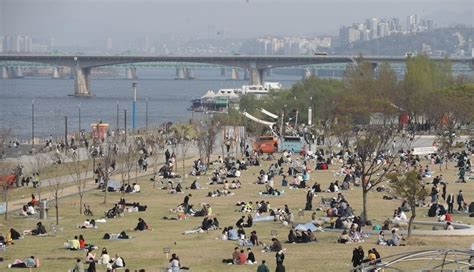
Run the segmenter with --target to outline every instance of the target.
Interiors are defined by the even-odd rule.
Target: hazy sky
[[[87,44],[96,41],[103,41],[110,36],[114,43],[132,40],[149,36],[150,41],[160,40],[171,37],[194,38],[248,38],[263,35],[306,35],[327,34],[336,35],[340,26],[360,21],[373,16],[384,18],[397,17],[401,19],[401,24],[405,27],[407,14],[416,14],[428,19],[433,19],[437,25],[442,26],[458,23],[474,26],[474,0],[326,0],[172,0],[6,0],[0,0],[0,35],[14,34],[18,33],[35,37],[54,37],[59,45]]]

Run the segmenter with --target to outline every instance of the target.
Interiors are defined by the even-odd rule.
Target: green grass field
[[[83,234],[87,242],[99,246],[96,252],[99,257],[102,247],[106,247],[111,257],[117,253],[123,257],[131,271],[142,268],[148,271],[158,271],[167,265],[167,260],[162,248],[168,247],[180,257],[182,265],[189,267],[194,271],[256,271],[257,265],[248,265],[240,266],[223,264],[221,259],[230,258],[236,242],[218,240],[222,231],[218,230],[200,234],[182,235],[183,231],[193,229],[201,225],[202,217],[192,218],[180,221],[163,220],[162,216],[175,216],[168,211],[183,201],[184,194],[170,194],[165,190],[153,189],[153,184],[146,178],[141,178],[139,182],[142,188],[142,193],[125,195],[127,202],[139,202],[143,205],[148,205],[147,211],[138,213],[126,213],[124,217],[109,220],[104,224],[98,224],[98,229],[76,229],[75,225],[84,221],[87,217],[79,214],[78,197],[72,196],[62,199],[60,203],[60,226],[65,229],[54,237],[34,237],[30,236],[18,241],[1,254],[6,260],[0,264],[0,271],[7,271],[7,264],[18,258],[23,259],[31,255],[39,257],[41,261],[41,267],[33,271],[65,271],[73,267],[76,258],[85,258],[85,251],[69,251],[63,248],[63,243],[75,235]],[[415,237],[403,247],[384,247],[375,245],[376,237],[372,236],[363,243],[345,245],[336,243],[338,232],[315,233],[320,242],[309,244],[283,244],[286,249],[285,265],[288,271],[348,271],[351,267],[352,248],[362,245],[367,253],[368,248],[376,247],[383,257],[408,251],[438,248],[469,248],[474,241],[474,237]],[[236,190],[233,196],[212,198],[206,197],[208,191],[222,187],[218,185],[207,186],[207,177],[201,177],[200,182],[207,190],[184,190],[193,194],[190,202],[197,207],[201,203],[210,203],[222,227],[234,225],[242,214],[235,211],[237,201],[252,201],[269,200],[272,208],[282,207],[286,203],[294,213],[304,208],[306,191],[285,189],[285,194],[280,197],[262,197],[257,193],[265,187],[254,184],[259,168],[254,167],[243,173],[241,179],[243,188]],[[394,209],[400,205],[400,201],[395,200],[389,201],[381,199],[384,193],[371,192],[369,198],[369,217],[377,224],[392,215]],[[245,231],[256,230],[261,242],[270,243],[272,229],[276,230],[281,241],[286,241],[289,227],[276,222],[262,222]],[[108,194],[108,205],[102,204],[104,194],[96,189],[88,193],[85,198],[98,218],[121,197],[120,193]],[[133,239],[120,241],[102,240],[104,233],[115,233],[135,227],[138,217],[143,217],[153,230],[142,232],[129,232]],[[453,183],[455,176],[454,166],[450,166],[450,170],[443,170],[442,174],[448,182],[448,193],[463,189],[465,197],[468,203],[474,199],[474,187],[472,183],[462,184]],[[38,219],[26,218],[11,214],[7,223],[2,218],[0,232],[4,233],[8,228],[13,227],[20,231],[33,228]],[[312,171],[310,184],[317,180],[325,190],[330,182],[342,177],[334,177],[330,171]],[[343,192],[357,214],[361,213],[362,199],[360,188]],[[258,262],[265,258],[272,272],[275,268],[275,257],[273,253],[261,253],[261,247],[255,247],[254,252]],[[455,214],[453,220],[473,224],[474,220],[464,215]],[[427,208],[420,208],[418,212],[418,220],[435,220],[426,216]],[[55,211],[51,207],[49,219],[42,222],[48,227],[55,222]],[[305,212],[304,218],[295,215],[296,222],[310,222],[311,212]],[[320,202],[320,198],[335,195],[330,193],[322,193],[313,200],[313,208]],[[184,183],[186,188],[193,181],[191,176]],[[415,264],[407,265],[407,270],[415,269]],[[98,264],[98,271],[105,271],[105,267]],[[279,188],[281,178],[277,178],[275,183]],[[339,166],[333,166],[330,170],[338,169]],[[319,216],[323,216],[323,212],[317,212]],[[268,169],[266,164],[260,168]],[[437,167],[432,167],[437,173]]]

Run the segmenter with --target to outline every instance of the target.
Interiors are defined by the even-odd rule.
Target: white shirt
[[[118,257],[114,262],[115,266],[119,267],[123,267],[123,259],[120,257]]]

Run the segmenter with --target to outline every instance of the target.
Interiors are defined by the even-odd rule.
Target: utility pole
[[[116,112],[116,133],[118,137],[120,129],[119,126],[119,102],[117,99]]]
[[[34,139],[35,135],[34,130],[34,120],[35,106],[35,102],[33,98],[32,103],[32,137],[31,144],[33,149],[34,145]]]
[[[133,95],[132,112],[132,129],[135,130],[136,128],[136,109],[137,91],[136,89],[137,83],[135,82],[132,83],[133,91]]]
[[[78,123],[79,127],[79,133],[81,133],[81,105],[80,102],[78,107],[79,119],[79,125]]]
[[[68,141],[67,137],[68,131],[68,123],[67,119],[68,120],[67,116],[64,116],[65,126],[65,144],[66,148],[68,145]]]
[[[148,129],[148,103],[149,101],[147,96],[146,98],[146,111],[145,126],[147,132]]]
[[[127,111],[128,110],[124,109],[124,126],[125,134],[124,132],[125,138],[126,140],[127,134]]]

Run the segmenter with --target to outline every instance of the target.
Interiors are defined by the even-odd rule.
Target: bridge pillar
[[[6,79],[10,78],[9,67],[2,67],[2,79]]]
[[[133,79],[132,70],[132,68],[128,67],[126,69],[126,79]]]
[[[270,68],[268,69],[266,69],[265,72],[265,76],[272,76],[272,69]]]
[[[237,69],[238,68],[233,67],[231,73],[231,79],[234,80],[239,80],[239,73]]]
[[[303,80],[305,80],[311,77],[312,76],[312,72],[311,69],[307,68],[306,67],[303,71]]]
[[[61,79],[62,77],[63,67],[54,67],[53,69],[52,78],[55,79]]]
[[[14,69],[14,73],[13,73],[15,78],[23,78],[23,72],[21,67],[15,67]]]
[[[263,85],[264,73],[264,69],[251,68],[250,71],[250,85]]]
[[[226,76],[226,71],[225,67],[222,67],[221,70],[221,76]]]
[[[186,79],[186,73],[185,68],[176,68],[176,79]]]
[[[249,74],[249,70],[248,69],[244,69],[243,81],[244,80],[249,80],[250,78]]]
[[[191,80],[189,79],[193,79],[195,78],[194,75],[194,70],[191,68],[187,67],[186,69],[185,67],[185,73],[186,73],[185,75],[186,79]]]
[[[77,67],[74,71],[75,71],[75,81],[74,96],[91,96],[90,87],[90,82],[89,77],[91,72],[91,68],[81,68]]]

